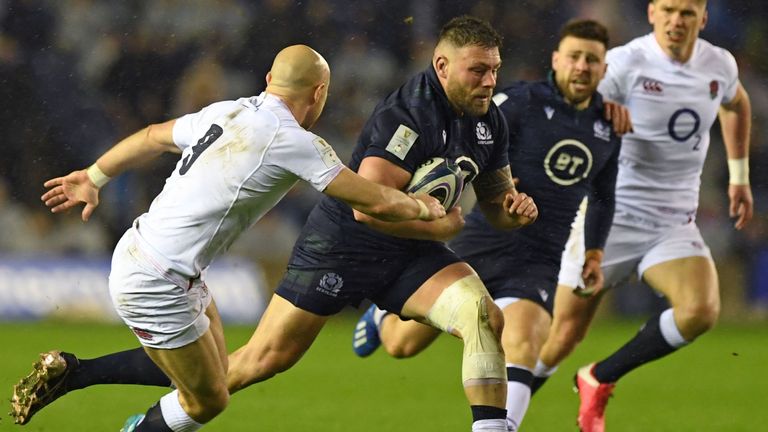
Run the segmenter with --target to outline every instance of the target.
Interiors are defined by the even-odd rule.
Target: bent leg
[[[147,354],[170,379],[178,389],[178,401],[185,412],[194,420],[199,423],[206,423],[225,409],[229,400],[229,393],[226,387],[226,372],[227,366],[226,347],[218,345],[223,343],[223,335],[217,310],[212,304],[205,312],[211,320],[211,325],[202,337],[191,343],[182,347],[173,349],[161,349],[145,347]]]
[[[466,396],[472,407],[474,421],[476,425],[488,423],[492,430],[505,430],[506,373],[500,338],[503,325],[503,316],[500,310],[492,301],[487,291],[477,275],[466,263],[454,263],[437,272],[414,292],[402,308],[402,315],[426,322],[435,327],[462,338],[464,345],[462,368],[462,378]]]
[[[274,295],[249,342],[229,356],[230,367],[227,377],[227,385],[232,394],[254,383],[266,380],[294,365],[303,355],[313,342],[328,318],[298,308],[279,295]]]
[[[574,294],[572,287],[558,285],[555,299],[552,324],[549,335],[541,350],[540,358],[544,364],[550,367],[556,367],[567,357],[584,338],[593,319],[602,297],[602,292],[592,297],[581,297]]]
[[[614,382],[627,373],[642,365],[665,356],[685,345],[713,326],[718,318],[720,308],[717,275],[714,265],[708,257],[697,256],[671,260],[653,266],[643,273],[643,278],[651,287],[667,296],[672,307],[652,318],[645,324],[634,338],[613,354],[595,366],[594,375],[601,382]]]

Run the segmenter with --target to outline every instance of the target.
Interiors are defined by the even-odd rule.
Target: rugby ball
[[[463,190],[464,184],[464,177],[461,169],[458,164],[448,161],[441,157],[434,157],[427,160],[420,165],[413,174],[411,181],[406,188],[406,192],[416,194],[425,193],[435,198],[442,203],[446,210],[449,210],[455,206],[459,199]]]

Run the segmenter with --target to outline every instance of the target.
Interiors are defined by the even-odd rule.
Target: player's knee
[[[399,341],[393,344],[383,344],[386,351],[391,357],[399,359],[409,358],[415,356],[421,350],[414,344],[410,343],[407,341]]]
[[[688,305],[675,309],[675,317],[680,327],[680,331],[686,339],[691,340],[711,329],[716,323],[719,317],[720,311],[720,307],[719,302],[711,301],[709,302],[704,302]]]
[[[426,318],[437,327],[451,333],[455,330],[462,337],[464,348],[462,378],[465,385],[490,382],[502,382],[506,380],[506,372],[503,351],[501,346],[500,337],[503,327],[503,316],[500,310],[492,301],[486,289],[478,277],[473,275],[462,278],[446,288],[438,298]]]
[[[207,423],[225,410],[229,402],[230,395],[225,386],[219,386],[213,389],[204,393],[185,398],[186,405],[184,408],[189,416],[199,423]]]

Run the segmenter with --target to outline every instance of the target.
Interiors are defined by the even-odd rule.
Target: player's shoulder
[[[651,59],[651,52],[653,52],[653,44],[656,43],[652,34],[646,34],[646,35],[635,38],[625,44],[609,49],[606,55],[606,60],[609,70],[612,68],[621,68],[628,69],[647,62]]]
[[[406,124],[417,129],[421,129],[439,123],[439,119],[445,110],[444,104],[440,99],[440,94],[429,75],[427,70],[414,75],[398,88],[381,101],[374,109],[371,118],[380,123]]]
[[[697,45],[695,55],[697,65],[706,69],[721,67],[727,70],[735,70],[737,66],[735,58],[731,52],[724,48],[717,46],[706,40],[699,38],[696,42]]]

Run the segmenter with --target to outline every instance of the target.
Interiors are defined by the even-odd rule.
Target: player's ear
[[[653,16],[655,8],[654,2],[649,0],[647,12],[648,20],[649,24],[653,25],[654,24],[654,20]]]
[[[326,85],[324,82],[322,82],[314,88],[312,103],[316,103],[321,100],[322,100]]]
[[[268,85],[269,85],[272,79],[272,75],[270,70],[266,75],[265,80],[267,84]]]
[[[552,53],[551,62],[551,66],[553,70],[556,70],[557,68],[557,63],[559,56],[559,52],[557,51],[553,51]]]
[[[700,26],[699,30],[703,30],[705,27],[708,21],[708,13],[706,9],[705,9],[703,13],[702,21]]]
[[[437,56],[434,61],[434,67],[437,74],[440,78],[446,79],[447,75],[448,61],[446,57],[442,56]]]

